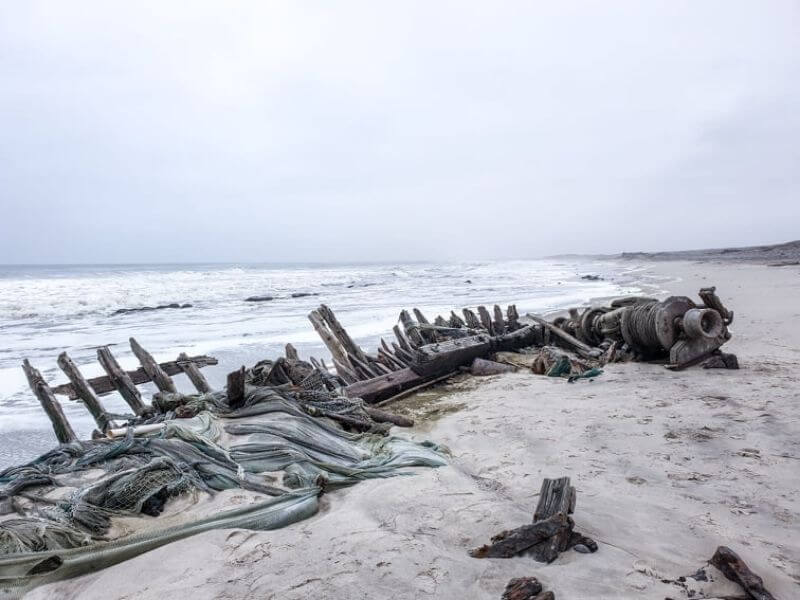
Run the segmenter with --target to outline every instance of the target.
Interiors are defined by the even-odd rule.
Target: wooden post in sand
[[[147,374],[161,392],[176,393],[177,391],[174,383],[168,374],[160,367],[151,354],[147,351],[132,337],[129,340],[130,346],[134,354],[137,358]]]
[[[141,398],[141,394],[136,387],[127,372],[122,369],[108,347],[102,347],[97,350],[98,360],[114,386],[133,411],[138,416],[144,414],[147,409]]]
[[[57,358],[57,362],[59,366],[69,379],[78,397],[85,405],[93,417],[100,431],[104,432],[114,425],[102,404],[78,368],[66,352],[62,352]]]
[[[71,443],[77,441],[77,437],[66,417],[60,404],[39,371],[31,365],[29,361],[25,359],[22,366],[31,389],[41,404],[45,412],[50,420],[59,443]]]

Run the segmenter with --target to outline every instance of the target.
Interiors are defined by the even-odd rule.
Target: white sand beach
[[[688,598],[686,588],[661,581],[695,573],[722,544],[738,552],[778,599],[800,597],[800,331],[800,266],[773,268],[749,264],[664,262],[646,266],[654,274],[677,277],[667,287],[672,294],[695,296],[698,288],[715,284],[724,303],[735,312],[732,340],[724,348],[738,355],[741,371],[695,368],[673,373],[656,364],[611,364],[597,380],[572,383],[526,373],[469,378],[399,401],[391,409],[415,414],[418,423],[410,435],[447,445],[453,455],[449,467],[418,470],[413,476],[367,481],[351,488],[326,494],[319,515],[277,531],[220,530],[200,535],[158,549],[103,571],[35,589],[25,598],[59,600],[189,598],[193,600],[216,599],[385,598],[498,599],[510,577],[535,576],[560,599]],[[531,558],[473,559],[467,553],[498,532],[531,522],[542,478],[568,475],[577,489],[576,528],[596,540],[600,549],[592,555],[568,551],[551,564],[535,563]],[[737,594],[737,587],[728,585],[719,595]]]

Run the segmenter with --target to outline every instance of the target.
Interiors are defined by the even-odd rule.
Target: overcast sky
[[[800,3],[796,1],[455,2],[328,2],[34,2],[27,0],[0,3],[0,263],[56,262],[299,261],[525,258],[557,253],[676,249],[777,242],[800,238]]]

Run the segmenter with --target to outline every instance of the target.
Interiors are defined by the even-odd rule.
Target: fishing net
[[[27,464],[0,472],[0,597],[13,598],[40,583],[92,571],[181,538],[217,527],[280,528],[315,513],[318,495],[324,490],[354,484],[364,479],[409,474],[408,467],[445,465],[444,450],[431,443],[418,443],[370,430],[375,425],[364,412],[362,402],[343,398],[333,391],[311,390],[290,383],[283,386],[249,387],[242,407],[232,410],[221,392],[188,397],[160,394],[158,402],[162,415],[149,419],[156,431],[136,436],[131,428],[123,438],[94,440],[61,445]],[[191,499],[190,493],[214,494],[231,489],[247,490],[256,501],[244,508],[193,519],[190,512],[180,514],[184,522],[163,526],[176,516],[169,509],[172,499]],[[367,425],[367,431],[354,427],[345,432],[337,418],[345,416]],[[189,404],[200,410],[193,418],[174,419],[174,412]],[[120,538],[117,524],[124,516],[127,530]]]

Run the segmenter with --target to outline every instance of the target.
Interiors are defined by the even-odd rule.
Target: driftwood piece
[[[160,367],[151,354],[146,350],[132,337],[128,340],[132,351],[139,361],[145,371],[156,386],[160,392],[176,393],[177,390],[173,381]]]
[[[353,356],[362,362],[368,363],[369,359],[363,351],[352,339],[333,312],[327,305],[322,304],[318,310],[318,312],[328,326],[332,333],[340,343],[348,355]]]
[[[566,477],[555,479],[544,479],[540,492],[539,501],[534,513],[533,520],[537,522],[548,519],[558,514],[569,515],[574,511],[576,498],[575,488],[570,485],[570,479]],[[530,548],[530,552],[536,561],[550,563],[562,552],[568,549],[573,540],[571,527],[562,530]]]
[[[598,358],[603,355],[601,349],[593,348],[577,339],[568,333],[539,317],[528,314],[528,318],[532,320],[536,323],[544,327],[564,345],[569,349],[586,358]]]
[[[57,363],[61,369],[69,379],[79,398],[84,404],[92,415],[100,431],[104,432],[109,428],[114,426],[107,412],[98,398],[78,368],[65,351],[58,356]]]
[[[99,397],[116,391],[116,388],[109,377],[107,375],[88,379],[87,383]],[[134,385],[138,385],[152,381],[143,368],[139,368],[126,372]],[[217,358],[202,355],[190,357],[187,360],[194,364],[198,368],[218,364]],[[76,391],[71,383],[66,383],[53,388],[53,392],[58,395],[65,395],[73,399],[78,399],[79,397]],[[178,361],[169,361],[158,364],[168,375],[176,375],[182,373],[183,370]]]
[[[211,391],[211,387],[205,377],[200,371],[197,365],[188,357],[186,353],[181,353],[178,357],[177,364],[187,376],[199,393],[207,393]]]
[[[287,343],[285,347],[285,357],[290,360],[299,360],[299,356],[297,351],[295,347],[291,343]]]
[[[731,549],[725,546],[719,546],[709,563],[720,570],[728,579],[741,585],[748,594],[754,600],[776,600],[774,596],[764,587],[762,578],[751,571],[747,565],[738,554]]]
[[[237,370],[232,372],[227,375],[227,383],[226,390],[228,405],[232,408],[237,408],[243,405],[245,398],[245,384],[246,368],[243,366]]]
[[[508,583],[500,600],[536,600],[537,596],[543,589],[542,584],[534,577],[523,577],[511,579]]]
[[[421,333],[418,326],[418,323],[414,321],[406,310],[402,310],[400,314],[399,319],[403,327],[403,329],[411,347],[419,347],[425,345],[426,342]]]
[[[506,328],[503,316],[502,309],[498,305],[494,305],[493,309],[494,315],[494,319],[493,324],[495,331],[495,335],[501,335],[506,332]]]
[[[31,365],[29,361],[25,359],[22,366],[31,389],[39,401],[51,422],[57,439],[61,444],[74,442],[78,440],[76,435],[65,415],[61,406],[51,389],[44,379],[39,371]]]
[[[516,371],[516,368],[510,365],[480,358],[475,358],[472,363],[470,369],[471,374],[475,376],[488,376],[502,374]]]
[[[142,401],[140,393],[129,374],[122,369],[108,347],[102,347],[97,350],[98,361],[106,372],[109,380],[137,416],[142,415],[147,411],[147,407]]]
[[[344,378],[343,370],[350,372],[349,376],[353,377],[352,368],[349,362],[346,351],[338,340],[329,329],[319,310],[309,312],[308,317],[314,328],[331,354],[335,366],[339,375]],[[342,370],[338,369],[340,364],[343,368]]]
[[[419,375],[410,368],[405,368],[397,371],[367,380],[354,382],[344,388],[345,395],[352,398],[358,397],[369,403],[375,403],[395,395],[411,387],[418,385],[424,381],[425,377]]]
[[[466,326],[473,329],[483,329],[484,327],[481,322],[476,315],[470,308],[465,308],[461,310],[464,314]]]
[[[572,520],[563,513],[558,513],[547,519],[510,530],[504,531],[491,538],[491,543],[472,550],[469,554],[475,558],[510,558],[555,535],[572,529]]]
[[[490,335],[495,335],[495,332],[491,317],[488,311],[485,306],[478,306],[478,312],[482,326],[488,331]]]
[[[397,340],[398,345],[406,352],[411,352],[411,346],[402,331],[398,325],[393,325],[393,331]]]
[[[369,406],[365,406],[364,410],[374,421],[381,422],[388,422],[401,427],[413,427],[414,423],[414,420],[404,416],[382,410]]]

